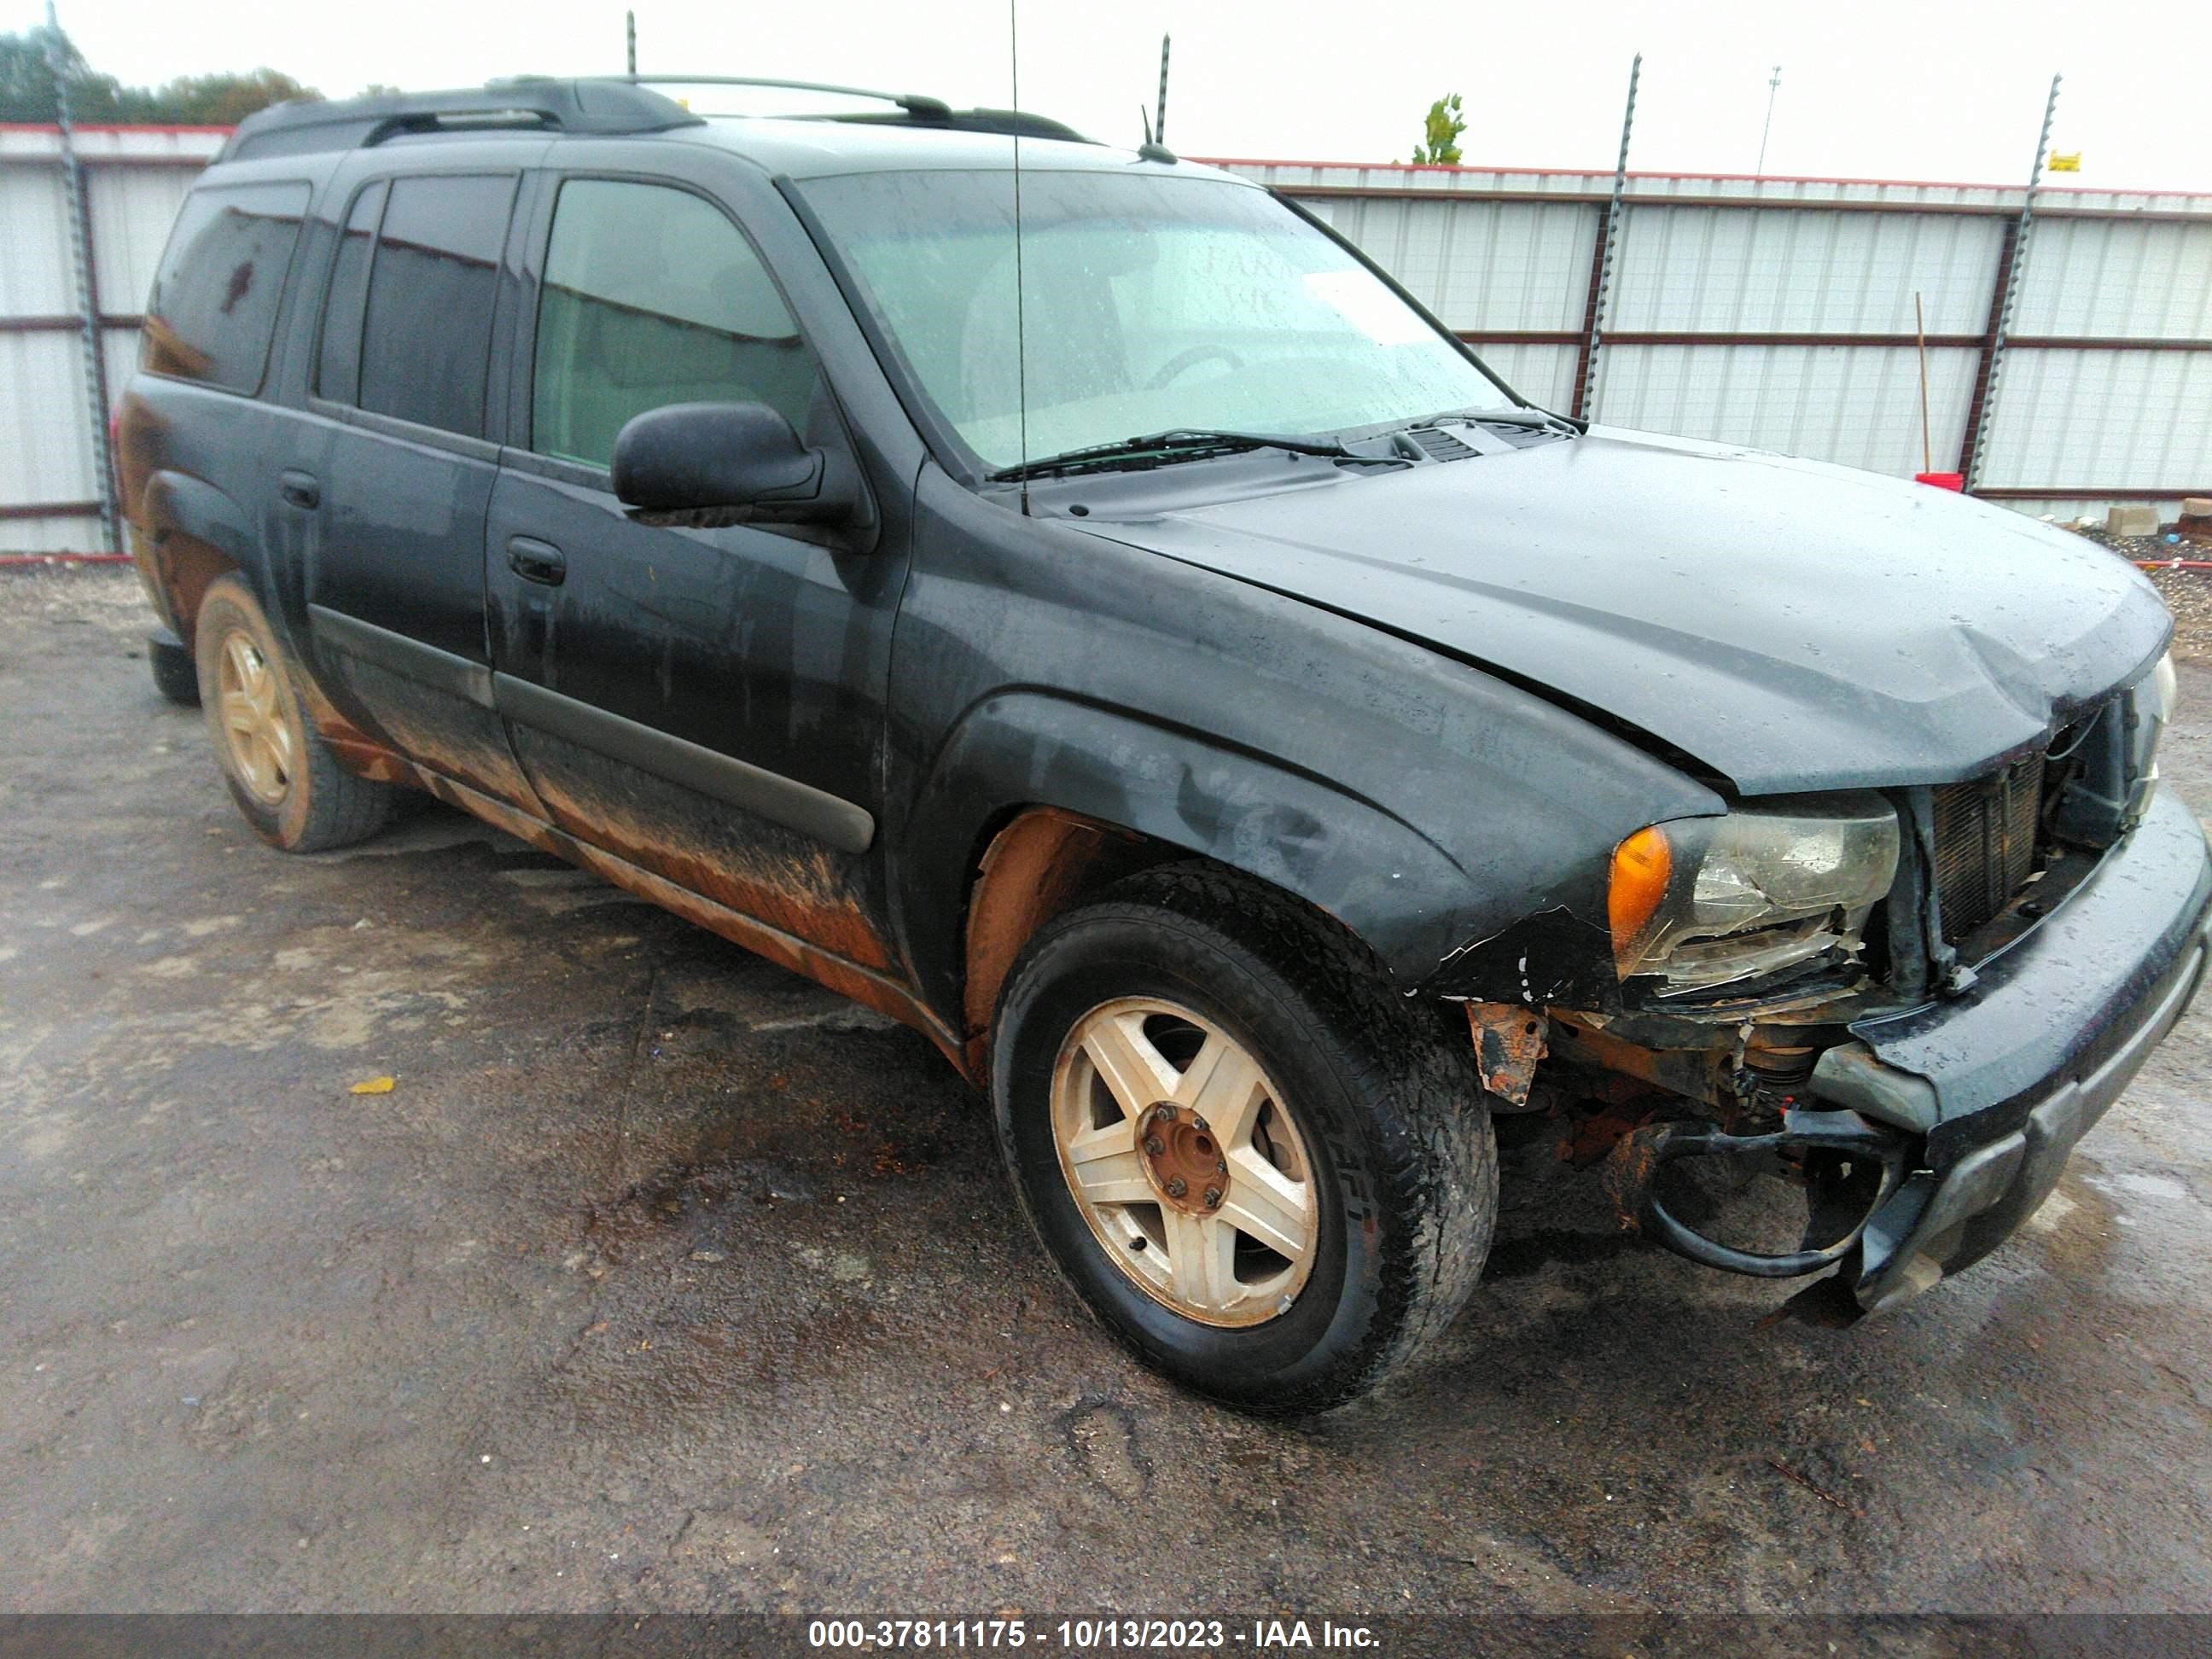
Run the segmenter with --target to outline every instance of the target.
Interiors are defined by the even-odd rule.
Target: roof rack
[[[955,112],[945,100],[921,94],[900,94],[839,84],[760,77],[713,76],[633,75],[591,78],[605,83],[643,87],[663,86],[720,86],[808,91],[893,104],[908,114],[927,120],[943,121],[952,118]]]
[[[540,131],[608,136],[655,132],[704,124],[674,99],[620,78],[557,81],[543,77],[519,77],[493,82],[478,89],[378,95],[337,100],[289,100],[250,115],[239,125],[217,157],[218,161],[368,147],[404,135],[438,131]]]
[[[840,84],[765,77],[656,75],[596,77],[610,84],[639,87],[667,86],[718,86],[811,92],[877,101],[894,106],[898,113],[854,112],[805,115],[789,118],[828,120],[859,124],[916,124],[963,131],[1088,143],[1093,142],[1063,123],[1031,112],[993,109],[956,110],[944,100],[924,94],[891,93]]]

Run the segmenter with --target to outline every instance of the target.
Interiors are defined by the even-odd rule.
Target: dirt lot
[[[218,787],[197,716],[157,701],[137,645],[143,615],[127,573],[0,578],[0,1608],[1414,1611],[2212,1609],[2212,1008],[2195,1013],[2077,1157],[2057,1196],[2000,1256],[1896,1316],[1847,1331],[1762,1320],[1787,1291],[1704,1272],[1620,1236],[1594,1188],[1535,1144],[1508,1156],[1506,1214],[1483,1291],[1421,1382],[1316,1424],[1265,1426],[1181,1396],[1135,1367],[1070,1304],[1015,1214],[978,1103],[923,1041],[441,809],[347,854],[287,860],[253,842]],[[2212,805],[2212,671],[2191,667],[2167,770]]]

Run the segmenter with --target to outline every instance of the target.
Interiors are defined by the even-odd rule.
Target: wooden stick
[[[1924,321],[1921,294],[1916,290],[1915,299],[1923,442],[1923,472],[1933,472],[1929,427],[1928,382]]]

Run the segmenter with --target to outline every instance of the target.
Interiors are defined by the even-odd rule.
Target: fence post
[[[2002,243],[1990,319],[1963,440],[1960,467],[1964,490],[1972,492],[1979,481],[2002,363],[2004,348],[2033,225],[2034,205],[2063,76],[2053,74],[2030,175],[2018,218]]]
[[[83,173],[76,154],[60,32],[52,0],[48,0],[46,57],[54,91],[61,165],[69,213],[73,271],[76,282],[84,363],[89,432],[101,526],[102,552],[121,552],[118,534],[118,501],[108,434],[109,404],[91,227]]]
[[[1571,415],[1578,418],[1587,416],[1594,401],[1603,311],[1609,286],[1620,222],[1641,59],[1639,52],[1632,59],[1620,148],[1612,191],[1593,253],[1582,342],[1577,362]]]

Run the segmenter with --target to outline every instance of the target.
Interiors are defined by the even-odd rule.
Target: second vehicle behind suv
[[[471,92],[282,106],[248,119],[191,191],[162,261],[119,431],[127,516],[147,591],[191,667],[231,795],[267,841],[304,853],[372,834],[401,787],[422,788],[918,1029],[991,1098],[1014,1192],[1073,1289],[1151,1364],[1248,1410],[1322,1410],[1398,1371],[1444,1328],[1479,1278],[1498,1203],[1492,1115],[1546,1110],[1576,1119],[1632,1223],[1696,1261],[1777,1278],[1830,1272],[1866,1308],[1887,1307],[1986,1255],[2026,1216],[2197,988],[2212,889],[2203,834],[2155,774],[2172,694],[2165,611],[2136,573],[2095,548],[1970,500],[1778,457],[1593,428],[1529,406],[1349,243],[1263,189],[1168,155],[1105,149],[1036,117],[901,99],[840,118],[708,118],[635,82],[512,82]],[[1804,1192],[1802,1237],[1778,1250],[1722,1235],[1687,1165],[1719,1158],[1782,1172]]]

